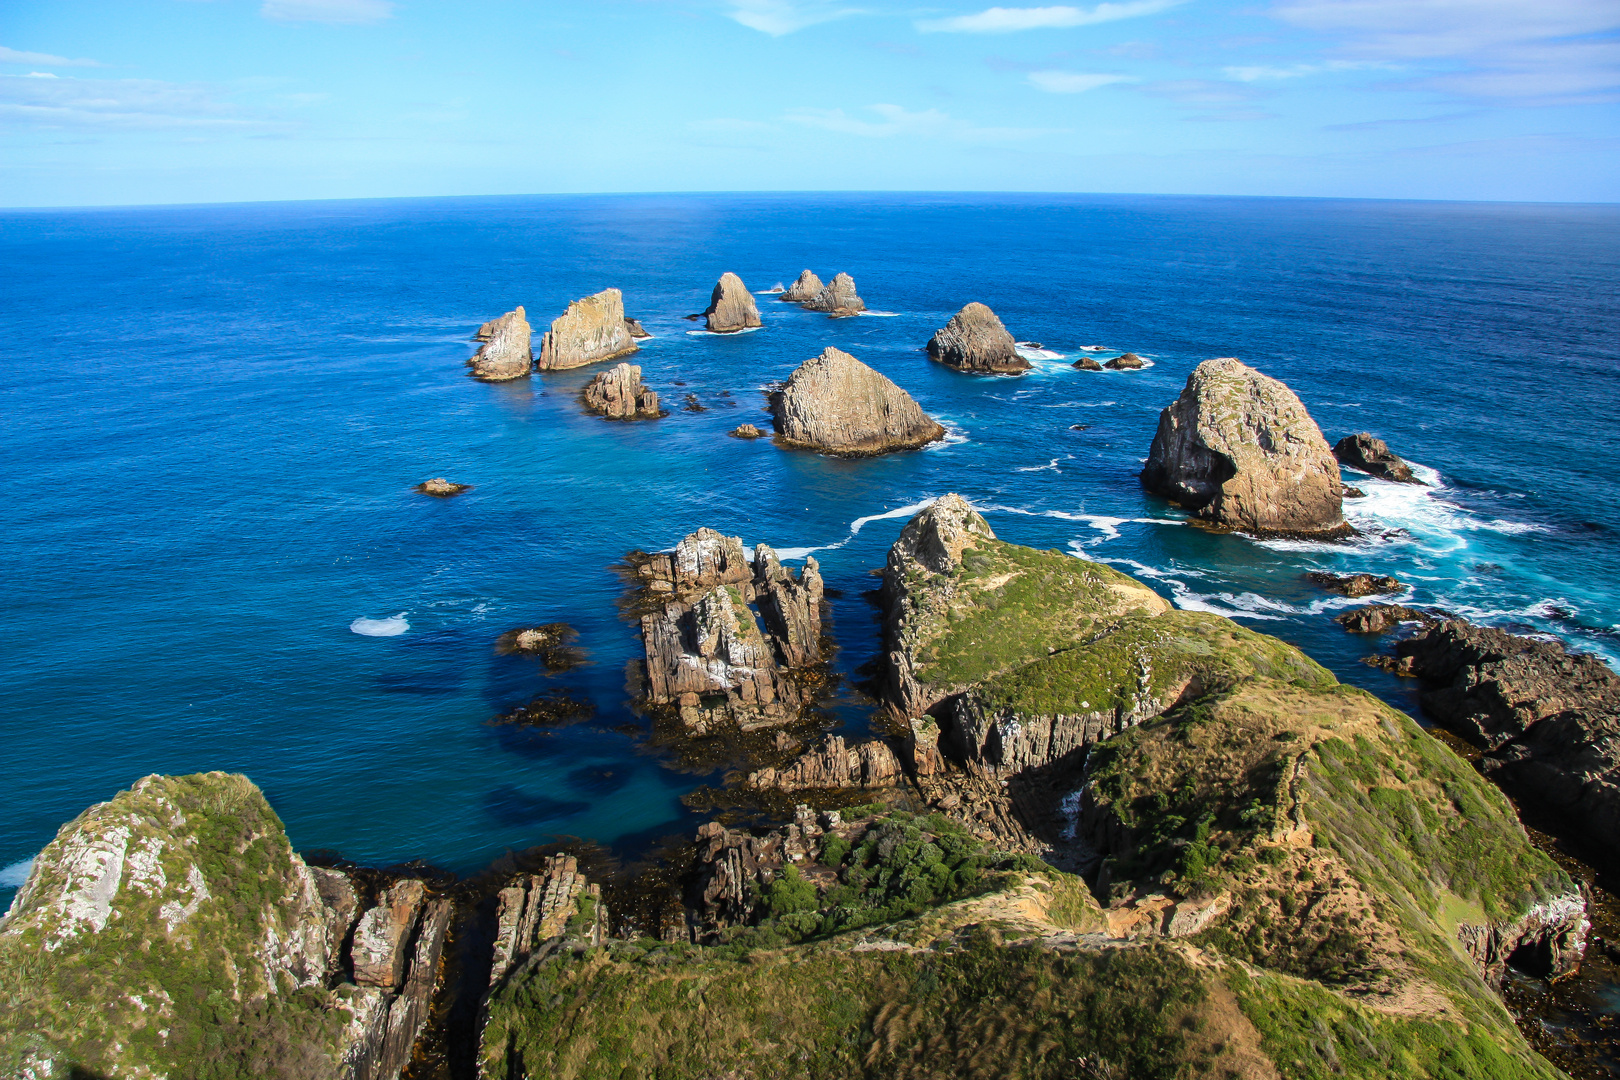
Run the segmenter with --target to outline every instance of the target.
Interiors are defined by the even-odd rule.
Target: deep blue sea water
[[[840,669],[848,674],[878,651],[870,575],[915,507],[948,490],[968,495],[1004,538],[1112,562],[1186,606],[1224,612],[1298,644],[1345,678],[1416,710],[1400,681],[1357,663],[1375,643],[1343,633],[1330,616],[1349,604],[1302,581],[1306,569],[1388,571],[1414,584],[1410,598],[1620,656],[1620,208],[1164,197],[683,195],[383,201],[0,213],[0,445],[8,494],[1,533],[0,878],[8,888],[61,823],[147,773],[239,769],[263,786],[300,849],[329,848],[368,864],[421,858],[462,872],[561,832],[629,847],[691,825],[678,799],[705,778],[669,770],[629,733],[623,667],[640,649],[635,627],[617,617],[614,562],[631,548],[664,549],[701,524],[820,559],[831,587]],[[1331,440],[1361,428],[1381,435],[1437,483],[1421,490],[1354,477],[1370,498],[1347,506],[1366,538],[1348,545],[1266,542],[1193,530],[1136,482],[1161,410],[1201,359],[1234,354],[1294,387]],[[476,325],[521,303],[541,326],[573,299],[613,285],[654,336],[635,360],[675,412],[657,423],[613,424],[582,414],[575,397],[594,369],[487,386],[463,374]],[[878,460],[840,461],[725,437],[739,422],[764,423],[760,388],[832,344],[890,375],[951,429],[947,443]],[[852,272],[874,316],[836,321],[760,296],[765,329],[728,338],[691,333],[717,275],[731,269],[760,291],[804,269]],[[931,364],[920,350],[933,330],[969,299],[990,303],[1016,335],[1055,354],[1022,378],[968,377]],[[562,676],[492,649],[501,631],[556,619],[576,625],[593,663]],[[549,734],[487,724],[493,715],[551,687],[591,696],[599,719]],[[1142,372],[1091,374],[1068,366],[1088,344],[1135,351],[1154,362]],[[449,502],[413,494],[411,485],[440,474],[476,487]],[[410,630],[392,638],[354,634],[351,622],[403,613]],[[839,718],[858,731],[866,712],[847,697]],[[709,411],[678,410],[690,391]]]

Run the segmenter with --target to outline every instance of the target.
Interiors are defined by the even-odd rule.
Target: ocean
[[[679,771],[645,746],[645,723],[628,709],[624,667],[641,652],[636,627],[619,616],[617,563],[630,549],[664,550],[701,525],[822,562],[844,676],[879,653],[872,573],[910,514],[950,490],[971,498],[1003,538],[1103,561],[1140,577],[1182,607],[1222,613],[1297,644],[1340,676],[1416,713],[1412,686],[1358,662],[1379,643],[1345,633],[1331,617],[1353,603],[1305,582],[1307,570],[1388,572],[1412,586],[1401,598],[1620,657],[1620,207],[1115,196],[677,195],[447,199],[0,212],[4,523],[0,732],[0,904],[62,823],[149,772],[244,771],[265,790],[296,845],[379,866],[417,858],[461,873],[560,835],[592,838],[629,855],[696,823],[680,797],[716,777]],[[1229,354],[1289,383],[1330,438],[1368,429],[1418,465],[1429,487],[1399,486],[1346,473],[1368,496],[1346,506],[1362,537],[1342,544],[1258,540],[1197,530],[1137,482],[1159,416],[1199,361]],[[653,336],[634,359],[672,413],[658,422],[610,423],[583,413],[576,395],[597,368],[486,385],[464,374],[477,325],[522,303],[539,329],[575,298],[613,285]],[[739,422],[767,425],[760,389],[833,344],[901,384],[951,432],[943,444],[877,459],[839,460],[726,437]],[[725,270],[760,292],[806,269],[853,274],[869,316],[836,321],[760,295],[764,329],[721,338],[688,321]],[[968,300],[987,302],[1031,349],[1035,369],[1018,378],[959,375],[921,352],[932,332]],[[506,630],[555,620],[576,626],[590,664],[558,674],[493,647]],[[596,719],[550,732],[489,723],[499,713],[549,690],[593,701]],[[1070,363],[1094,346],[1149,358],[1143,371],[1088,373]],[[846,687],[832,713],[849,732],[865,731],[871,706]],[[443,502],[410,490],[435,475],[475,486]]]

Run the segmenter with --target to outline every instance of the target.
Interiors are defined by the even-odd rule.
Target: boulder
[[[928,343],[927,350],[931,358],[959,371],[982,373],[1021,373],[1033,366],[1016,352],[1014,339],[991,309],[982,303],[973,302],[966,305],[942,328],[935,333]]]
[[[757,439],[762,437],[765,433],[753,424],[745,423],[740,425],[729,433],[733,437],[744,439]]]
[[[754,298],[742,281],[735,273],[727,272],[721,276],[714,288],[708,308],[702,313],[707,330],[718,333],[732,333],[762,325]]]
[[[642,383],[640,366],[621,363],[595,376],[582,391],[582,401],[588,409],[609,419],[656,419],[666,414],[659,407],[658,395]]]
[[[821,293],[824,288],[822,281],[810,269],[804,269],[792,286],[779,295],[779,300],[786,302],[794,302],[803,303],[813,300]]]
[[[1083,370],[1092,371],[1100,371],[1104,369],[1101,364],[1091,356],[1084,356],[1073,362],[1072,367]]]
[[[1146,367],[1146,362],[1135,353],[1128,352],[1105,362],[1104,366],[1109,369],[1116,370],[1137,370]]]
[[[843,351],[829,346],[822,354],[801,364],[781,389],[770,393],[770,406],[779,440],[787,445],[804,447],[839,456],[868,456],[917,447],[944,437],[945,429],[925,414],[912,398],[889,379]]]
[[[1305,576],[1311,582],[1329,591],[1336,592],[1351,598],[1360,598],[1372,595],[1398,592],[1407,586],[1392,576],[1379,576],[1365,573],[1351,574],[1340,574],[1328,572],[1309,572]]]
[[[633,339],[646,339],[652,337],[650,333],[646,331],[637,319],[626,317],[624,320],[625,329]]]
[[[1162,412],[1142,480],[1144,487],[1177,503],[1198,518],[1216,526],[1265,535],[1287,535],[1331,539],[1355,534],[1342,517],[1342,484],[1337,463],[1319,429],[1297,396],[1284,384],[1229,357],[1200,363],[1176,401]]]
[[[486,381],[505,381],[527,376],[533,365],[531,350],[531,331],[523,306],[481,326],[479,336],[484,342],[467,363],[474,377]]]
[[[630,354],[638,350],[624,315],[621,291],[614,287],[572,302],[564,313],[552,322],[551,327],[542,337],[540,353],[535,366],[542,371],[571,369]]]
[[[802,305],[808,310],[832,313],[835,317],[854,315],[865,309],[865,304],[857,294],[854,280],[849,274],[840,272],[833,279],[811,299]]]
[[[472,485],[451,482],[443,477],[429,479],[415,486],[413,490],[420,493],[442,498],[456,495],[471,489]]]
[[[1410,467],[1403,459],[1392,453],[1386,443],[1368,433],[1362,432],[1342,438],[1333,448],[1334,457],[1343,465],[1367,474],[1396,482],[1418,484],[1424,482],[1416,478]]]

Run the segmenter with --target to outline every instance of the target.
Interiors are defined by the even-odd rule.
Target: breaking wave
[[[19,888],[25,884],[32,870],[34,859],[28,858],[0,868],[0,888]]]

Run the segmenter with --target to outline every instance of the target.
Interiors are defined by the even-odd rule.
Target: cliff
[[[742,281],[735,273],[727,272],[721,276],[714,288],[709,305],[702,314],[707,330],[718,333],[733,333],[762,325],[754,298]]]
[[[629,323],[625,318],[621,290],[610,288],[596,294],[571,302],[563,315],[553,321],[549,330],[542,336],[540,353],[536,363],[537,370],[565,370],[627,355],[638,351]]]
[[[973,302],[966,305],[942,328],[936,332],[927,344],[927,352],[931,358],[956,370],[975,373],[1002,373],[1017,374],[1029,369],[1032,365],[1016,352],[1014,339],[991,309],[982,303]]]
[[[531,330],[523,307],[519,306],[515,310],[485,324],[480,329],[478,336],[484,343],[467,362],[473,376],[486,381],[506,381],[528,375],[533,365],[531,350]]]
[[[945,430],[922,411],[913,398],[889,379],[843,351],[829,346],[822,354],[801,364],[781,390],[770,393],[770,404],[779,442],[841,456],[868,456],[921,446],[945,437]]]
[[[1146,488],[1179,504],[1199,519],[1217,526],[1266,535],[1299,535],[1331,539],[1354,534],[1342,518],[1342,482],[1337,461],[1299,398],[1285,385],[1229,357],[1204,361],[1190,376],[1178,399],[1163,411],[1141,479]]]

